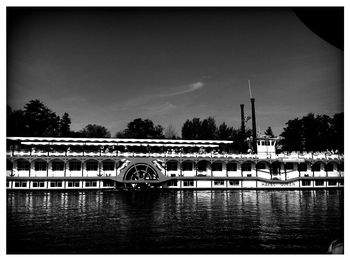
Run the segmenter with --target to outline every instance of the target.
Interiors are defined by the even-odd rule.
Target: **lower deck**
[[[45,178],[34,178],[8,178],[6,182],[6,188],[10,190],[95,190],[93,189],[105,190],[118,189],[127,187],[131,188],[144,187],[154,187],[166,189],[294,189],[307,188],[311,189],[318,188],[339,188],[344,187],[344,181],[343,177],[330,177],[326,178],[314,177],[305,177],[297,178],[286,181],[269,180],[260,178],[249,177],[243,178],[224,178],[208,179],[199,178],[195,179],[191,178],[172,178],[162,182],[139,182],[128,181],[127,183],[119,182],[112,178],[105,178],[101,179],[91,178],[73,178],[67,179],[53,178],[49,179]]]

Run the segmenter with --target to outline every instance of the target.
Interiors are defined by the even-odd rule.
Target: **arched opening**
[[[237,162],[235,161],[231,161],[227,163],[226,166],[226,170],[229,172],[236,172],[237,170]]]
[[[85,167],[86,171],[97,171],[99,167],[98,161],[96,160],[95,160],[89,159],[91,160],[87,160],[85,163]]]
[[[69,171],[81,171],[82,166],[82,162],[78,160],[70,160],[68,163],[68,167]]]
[[[30,169],[30,162],[27,160],[23,159],[19,159],[17,162],[17,170],[20,171],[29,171]]]
[[[281,162],[276,161],[272,163],[271,166],[271,174],[275,175],[279,175],[281,170]]]
[[[169,171],[177,171],[178,169],[178,161],[174,160],[169,160],[168,162],[167,160],[166,166],[166,170]]]
[[[43,160],[35,160],[34,165],[35,172],[36,171],[46,171],[47,169],[47,162]]]
[[[60,171],[64,171],[64,161],[60,160],[53,160],[51,163],[52,172],[53,171],[55,172]]]
[[[270,168],[270,166],[269,162],[265,161],[259,161],[256,165],[256,169],[259,170],[266,170]]]
[[[11,171],[13,169],[13,165],[12,160],[11,162],[8,158],[6,162],[6,167],[7,171]]]
[[[335,163],[333,162],[328,162],[325,167],[327,172],[333,172],[334,171],[334,167]]]
[[[208,167],[210,164],[210,162],[206,160],[202,160],[198,162],[197,165],[197,171],[200,172],[207,172]]]
[[[115,162],[111,160],[104,160],[102,163],[102,167],[103,171],[114,171],[115,169]]]
[[[193,161],[186,161],[182,162],[182,170],[185,171],[193,171],[193,165],[194,165]]]

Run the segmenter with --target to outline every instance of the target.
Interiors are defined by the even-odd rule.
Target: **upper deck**
[[[8,147],[7,156],[14,157],[95,157],[111,158],[116,157],[125,158],[134,157],[169,158],[194,158],[199,159],[203,158],[216,159],[235,159],[278,160],[286,162],[300,162],[318,160],[343,160],[343,155],[326,152],[285,152],[276,154],[274,148],[276,144],[276,138],[273,142],[267,142],[263,143],[262,139],[258,139],[258,154],[246,153],[247,154],[238,153],[230,153],[229,147],[234,141],[220,140],[192,140],[170,139],[130,139],[108,138],[68,138],[46,137],[7,137]],[[263,146],[267,147],[266,151]]]

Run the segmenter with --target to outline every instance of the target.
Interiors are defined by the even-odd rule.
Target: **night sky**
[[[219,126],[224,120],[229,126],[240,127],[240,103],[245,104],[246,117],[251,113],[248,84],[249,78],[256,103],[257,128],[263,132],[270,125],[275,134],[280,134],[288,120],[310,113],[332,115],[343,111],[343,51],[324,40],[310,30],[290,8],[151,8],[7,8],[7,102],[13,109],[21,109],[30,99],[39,99],[59,115],[68,112],[72,120],[71,128],[77,131],[90,123],[102,125],[108,128],[112,135],[126,127],[127,123],[138,117],[147,118],[166,127],[171,123],[181,137],[181,125],[189,118],[213,116]]]

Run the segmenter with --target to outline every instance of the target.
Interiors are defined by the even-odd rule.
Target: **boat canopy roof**
[[[217,147],[221,144],[232,144],[234,141],[220,140],[198,140],[166,139],[133,139],[111,138],[75,138],[53,137],[7,137],[7,140],[15,141],[19,142],[24,145],[53,145],[60,146],[58,145],[72,146],[76,145],[77,146],[144,146],[185,147]]]

